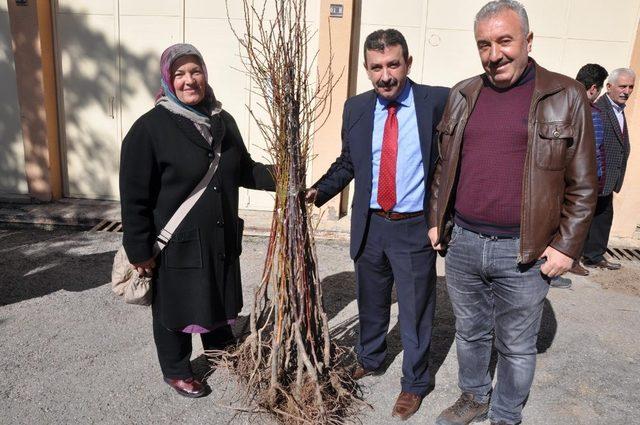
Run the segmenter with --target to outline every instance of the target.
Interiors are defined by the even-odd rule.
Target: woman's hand
[[[153,274],[153,269],[156,266],[154,257],[150,259],[139,263],[133,263],[131,264],[141,277],[151,277]]]

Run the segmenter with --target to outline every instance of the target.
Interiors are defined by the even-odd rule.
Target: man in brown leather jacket
[[[597,180],[591,113],[584,88],[571,78],[544,69],[528,56],[533,38],[524,6],[513,0],[501,0],[488,3],[477,13],[474,25],[477,47],[485,73],[458,83],[451,91],[439,127],[440,156],[431,188],[429,223],[429,236],[435,249],[447,248],[446,275],[448,290],[456,318],[456,339],[461,397],[438,417],[437,425],[466,424],[489,417],[492,424],[516,424],[522,420],[522,409],[533,381],[536,358],[536,343],[545,299],[551,279],[565,273],[580,255],[596,202]],[[489,366],[494,335],[498,356],[496,385],[493,390]]]

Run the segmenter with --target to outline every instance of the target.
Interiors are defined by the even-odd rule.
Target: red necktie
[[[381,208],[385,211],[391,211],[396,203],[396,167],[398,147],[398,137],[397,104],[393,102],[387,106],[388,114],[385,124],[383,136],[379,174],[377,201]]]

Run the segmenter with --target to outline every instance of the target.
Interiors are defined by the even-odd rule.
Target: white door
[[[170,45],[183,41],[183,20],[182,16],[183,4],[182,0],[142,0],[132,1],[120,0],[119,19],[119,82],[122,137],[127,133],[133,123],[143,114],[153,107],[155,97],[160,85],[160,73],[159,62],[162,51]]]
[[[117,0],[85,0],[81,2],[70,0],[58,0],[56,10],[56,24],[59,66],[61,73],[60,83],[62,94],[62,125],[65,133],[64,146],[65,196],[99,199],[117,199],[118,187],[119,140],[117,95],[118,79],[117,63],[118,59],[117,30]]]

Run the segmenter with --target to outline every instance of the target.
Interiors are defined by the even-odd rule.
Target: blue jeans
[[[512,425],[522,420],[522,409],[530,390],[534,375],[537,354],[536,343],[541,321],[544,300],[549,288],[548,280],[540,273],[541,261],[524,265],[518,264],[519,238],[498,239],[494,237],[483,236],[455,225],[446,258],[446,278],[449,295],[456,319],[456,341],[459,370],[459,386],[462,391],[473,394],[479,402],[491,401],[489,416],[493,422],[504,421]],[[494,336],[498,358],[495,388],[492,393],[492,382],[489,367]]]

